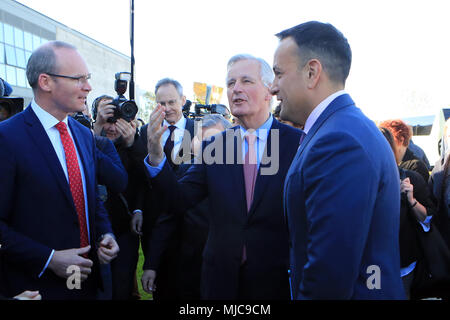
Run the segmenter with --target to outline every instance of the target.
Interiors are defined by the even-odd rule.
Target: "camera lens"
[[[123,103],[120,108],[121,109],[122,117],[128,121],[130,121],[136,116],[138,109],[136,105],[133,101],[127,101]]]

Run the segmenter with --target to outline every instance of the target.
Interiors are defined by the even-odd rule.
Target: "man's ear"
[[[182,104],[182,108],[186,103],[186,96],[183,95],[181,99]]]
[[[54,83],[50,76],[42,73],[42,74],[39,75],[38,80],[38,87],[43,91],[47,92],[51,92],[53,88],[53,83]]]
[[[322,66],[319,60],[315,59],[311,59],[306,65],[305,67],[306,69],[307,85],[309,89],[312,89],[316,87],[319,80],[322,74],[322,70],[323,70]]]

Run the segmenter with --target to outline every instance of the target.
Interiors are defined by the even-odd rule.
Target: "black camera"
[[[22,98],[18,98],[0,97],[0,121],[1,121],[5,120],[22,111],[24,106],[24,99]]]
[[[82,113],[83,112],[78,112],[76,113],[71,115],[72,118],[77,121],[81,124],[90,129],[92,128],[92,122],[90,118]]]
[[[115,90],[118,95],[110,104],[115,106],[114,112],[113,116],[107,119],[108,122],[115,123],[120,117],[128,122],[132,121],[135,117],[138,111],[138,108],[136,104],[133,100],[127,100],[124,95],[127,89],[128,83],[131,77],[131,73],[127,72],[119,72],[115,74]]]
[[[190,112],[190,108],[192,104],[192,102],[188,100],[187,101],[186,103],[183,107],[183,114],[187,117],[198,120],[206,114],[219,114],[223,116],[227,119],[230,117],[230,111],[225,105],[221,104],[210,104],[206,105],[200,104],[195,104],[194,108],[195,112]]]

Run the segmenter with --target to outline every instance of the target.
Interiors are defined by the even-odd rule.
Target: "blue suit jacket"
[[[206,299],[234,299],[238,297],[240,269],[243,247],[245,243],[247,256],[247,270],[245,284],[255,299],[289,299],[289,291],[287,270],[288,266],[288,240],[283,213],[283,185],[286,174],[298,146],[301,131],[278,122],[274,119],[266,146],[268,156],[275,156],[270,152],[275,152],[279,157],[277,173],[272,175],[261,175],[262,170],[270,167],[275,164],[261,162],[256,181],[253,201],[249,212],[247,212],[244,177],[242,164],[242,155],[236,150],[241,150],[241,142],[236,136],[226,139],[226,132],[214,137],[213,141],[220,138],[225,142],[222,149],[215,150],[215,155],[222,151],[223,163],[203,164],[193,164],[179,182],[166,162],[162,170],[151,182],[156,192],[162,191],[158,198],[166,207],[166,211],[183,213],[207,197],[210,201],[208,238],[203,253],[202,278],[202,297]],[[236,127],[228,131],[240,130]],[[208,143],[204,150],[212,145]],[[230,151],[234,151],[234,156],[230,155]]]
[[[92,297],[98,284],[95,265],[92,274],[87,281],[82,283],[82,290],[67,290],[66,280],[58,277],[48,268],[40,278],[37,277],[43,269],[53,249],[60,250],[80,247],[79,223],[68,183],[56,154],[46,132],[32,109],[28,107],[27,109],[6,121],[0,123],[0,240],[3,255],[2,261],[8,296],[12,296],[26,289],[39,289],[44,299],[63,299]],[[84,168],[88,205],[91,249],[88,257],[97,264],[96,243],[101,235],[112,231],[106,212],[96,193],[96,153],[93,135],[88,129],[69,117],[68,122]]]
[[[323,112],[306,136],[297,153],[287,175],[285,183],[285,209],[287,215],[290,239],[291,288],[294,299],[400,299],[405,297],[400,275],[399,233],[400,195],[398,171],[391,148],[374,123],[362,114],[348,94],[336,98]],[[375,267],[379,268],[380,282],[377,281]]]

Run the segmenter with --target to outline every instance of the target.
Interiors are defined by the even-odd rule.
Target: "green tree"
[[[143,96],[144,100],[144,106],[140,106],[138,113],[137,118],[141,118],[145,123],[147,123],[150,115],[153,110],[156,106],[156,97],[154,93],[150,91],[146,91]]]

